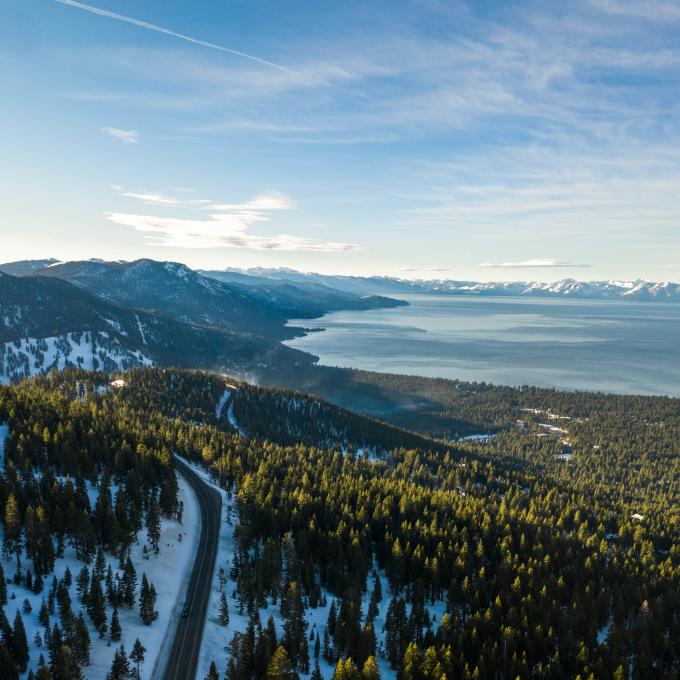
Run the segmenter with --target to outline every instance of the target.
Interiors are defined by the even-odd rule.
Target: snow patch
[[[143,327],[138,315],[136,314],[135,316],[142,341],[146,347],[147,343]]]
[[[227,417],[230,424],[241,436],[245,437],[247,436],[246,432],[238,423],[233,410],[233,402],[229,404],[227,413]]]
[[[219,420],[221,417],[222,412],[229,399],[231,394],[230,390],[225,390],[218,403],[216,409],[216,418]]]
[[[179,499],[184,503],[183,524],[163,517],[161,524],[160,554],[156,557],[150,550],[144,555],[145,531],[140,534],[140,540],[132,546],[131,555],[140,584],[143,572],[156,589],[158,597],[156,607],[160,617],[150,626],[144,625],[140,619],[137,602],[133,609],[119,608],[119,615],[122,631],[121,641],[129,654],[137,637],[146,648],[146,659],[140,670],[143,678],[151,677],[164,641],[167,636],[183,583],[194,562],[196,551],[196,540],[187,540],[187,536],[199,537],[200,511],[197,501],[188,483],[179,475]],[[49,589],[52,577],[47,577],[43,594],[36,595],[24,587],[10,583],[17,563],[13,558],[2,558],[7,583],[8,601],[5,611],[11,622],[19,609],[26,631],[30,654],[29,669],[36,670],[40,654],[49,657],[44,643],[39,649],[34,646],[34,638],[38,631],[42,637],[44,629],[37,619],[42,598]],[[100,639],[84,611],[92,643],[91,664],[82,670],[86,680],[104,680],[110,669],[113,656],[120,643],[109,644],[108,638]],[[60,579],[68,566],[73,576],[74,582],[70,589],[73,608],[76,616],[81,607],[76,594],[75,578],[84,564],[75,557],[75,550],[68,545],[62,558],[56,559],[54,574]],[[115,574],[119,568],[117,559],[110,555],[105,555]],[[28,599],[32,609],[31,614],[25,614],[22,609],[24,599]],[[96,499],[96,487],[87,486],[91,502]],[[112,608],[107,605],[107,623],[111,619]],[[58,614],[51,617],[51,626],[58,620]],[[20,677],[25,680],[28,671]]]
[[[96,332],[85,331],[68,333],[60,336],[41,338],[24,338],[0,344],[0,383],[4,384],[24,379],[53,370],[62,370],[69,367],[78,367],[90,370],[120,371],[134,367],[152,366],[154,362],[139,351],[133,351],[122,346],[116,338],[111,338],[107,332]]]

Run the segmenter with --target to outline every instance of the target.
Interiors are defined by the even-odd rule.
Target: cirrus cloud
[[[211,211],[208,216],[199,215],[192,218],[117,212],[104,213],[108,220],[119,225],[130,227],[145,234],[150,245],[185,248],[207,248],[226,247],[259,250],[326,252],[345,252],[363,249],[359,244],[326,241],[287,234],[269,235],[259,235],[251,233],[251,229],[257,224],[270,221],[270,212],[294,209],[295,205],[289,198],[279,193],[262,194],[244,203],[216,203],[212,201],[186,201],[157,194],[125,192],[124,196],[135,199],[147,204],[175,207],[179,206]]]

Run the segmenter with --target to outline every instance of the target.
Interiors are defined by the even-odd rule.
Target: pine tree
[[[79,572],[76,578],[76,590],[79,601],[83,604],[86,604],[90,581],[90,576],[88,567],[84,565]]]
[[[220,625],[225,626],[229,625],[229,615],[228,602],[223,591],[220,596],[219,617],[219,621]]]
[[[121,638],[122,631],[119,619],[118,610],[114,607],[112,614],[109,628],[111,641],[119,641]]]
[[[420,669],[422,658],[422,654],[416,643],[410,642],[408,646],[403,658],[401,675],[404,680],[418,680],[420,677]]]
[[[105,588],[106,598],[109,605],[113,606],[116,601],[116,594],[114,588],[113,572],[110,563],[107,568],[105,579]]]
[[[4,611],[4,609],[0,608],[0,642],[6,645],[10,650],[12,643],[12,628],[8,619]]]
[[[323,680],[323,677],[321,673],[318,658],[315,662],[315,664],[314,669],[310,678],[310,680]]]
[[[130,608],[134,606],[135,602],[137,585],[137,577],[135,568],[129,555],[128,554],[125,564],[121,581],[121,596],[122,602]]]
[[[265,630],[266,646],[266,650],[265,655],[267,659],[270,659],[278,646],[276,629],[273,616],[269,615],[267,622],[267,625]]]
[[[10,651],[5,644],[0,644],[0,677],[4,680],[19,680],[19,671]]]
[[[159,553],[159,543],[161,530],[160,519],[160,513],[158,504],[155,498],[152,498],[146,520],[147,524],[147,537],[156,555]]]
[[[37,570],[35,577],[33,581],[33,593],[37,595],[41,593],[44,587],[44,583],[41,574]]]
[[[145,572],[142,577],[139,600],[140,608],[140,615],[145,625],[150,625],[157,618],[158,614],[155,610],[156,596],[156,592],[154,586],[149,584]]]
[[[6,605],[7,601],[7,595],[6,582],[3,569],[0,563],[0,607]]]
[[[122,643],[114,655],[111,668],[107,676],[107,680],[129,680],[130,674],[130,667],[128,658]]]
[[[363,666],[361,676],[361,680],[380,680],[380,674],[379,667],[376,660],[375,656],[369,656]]]
[[[100,581],[104,580],[106,572],[106,561],[104,551],[101,545],[98,547],[97,554],[95,564],[93,570],[93,575]]]
[[[351,658],[344,659],[346,660],[340,659],[338,662],[333,676],[333,680],[361,680],[361,677],[355,663]]]
[[[329,632],[327,626],[324,630],[323,641],[323,650],[322,654],[324,659],[329,662],[331,661],[331,654]]]
[[[307,647],[306,632],[307,624],[304,617],[304,605],[300,585],[296,582],[290,582],[281,602],[281,612],[284,618],[284,629],[283,644],[290,654],[291,661],[295,664],[306,663],[308,668],[309,656]]]
[[[11,649],[14,658],[20,671],[25,672],[28,666],[29,656],[29,648],[24,625],[19,612],[17,610],[13,623]]]
[[[130,655],[130,659],[132,660],[135,665],[136,669],[136,676],[137,680],[140,680],[140,667],[143,662],[145,658],[146,648],[142,644],[138,638],[135,641],[133,648]]]
[[[299,652],[298,665],[299,670],[304,674],[309,673],[310,662],[309,653],[309,648],[308,643],[306,637],[303,636],[302,641]]]
[[[219,680],[219,674],[217,670],[217,668],[214,661],[211,661],[211,662],[208,674],[206,675],[205,680]]]
[[[267,668],[267,680],[292,680],[298,676],[292,669],[292,665],[287,651],[284,646],[279,646],[275,651],[271,659]]]
[[[78,662],[81,666],[85,666],[89,665],[90,661],[91,642],[87,625],[82,613],[80,611],[75,623],[74,648],[74,654]]]
[[[21,560],[22,542],[21,538],[22,528],[22,521],[20,508],[14,493],[11,492],[5,503],[4,518],[4,547],[7,554],[15,554],[17,561],[17,568],[19,575],[21,572]]]
[[[101,638],[106,632],[107,626],[106,619],[105,602],[100,580],[93,575],[90,590],[88,595],[87,610],[94,625]]]
[[[84,680],[79,666],[72,652],[68,645],[62,643],[51,653],[50,672],[51,680]]]
[[[38,616],[39,621],[45,628],[49,629],[49,625],[50,625],[49,621],[50,615],[48,606],[45,600],[43,598],[42,600]]]

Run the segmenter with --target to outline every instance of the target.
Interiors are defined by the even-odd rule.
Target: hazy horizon
[[[680,275],[678,281],[666,280],[656,280],[640,278],[622,277],[615,279],[599,279],[575,276],[571,274],[557,278],[538,275],[539,266],[534,268],[536,275],[529,278],[510,275],[493,277],[481,275],[474,279],[459,277],[452,275],[446,276],[442,275],[438,276],[433,272],[417,275],[408,271],[387,273],[379,272],[367,272],[363,273],[349,272],[324,272],[312,269],[306,270],[282,265],[269,267],[258,265],[250,267],[237,267],[228,265],[211,269],[191,266],[187,262],[144,256],[139,258],[107,260],[106,258],[90,257],[80,259],[39,258],[26,257],[15,260],[0,262],[0,266],[32,261],[55,260],[54,264],[62,264],[72,262],[98,261],[103,262],[131,263],[143,259],[161,263],[170,262],[184,265],[197,271],[230,271],[247,273],[259,270],[286,270],[305,275],[344,276],[354,276],[362,278],[375,277],[381,277],[397,279],[408,281],[466,281],[484,283],[550,283],[565,280],[570,280],[586,283],[594,283],[604,281],[616,281],[629,283],[637,281],[643,281],[651,283],[680,283]],[[511,272],[515,267],[508,267]]]

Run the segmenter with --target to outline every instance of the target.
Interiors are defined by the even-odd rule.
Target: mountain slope
[[[289,281],[277,281],[264,277],[251,276],[234,272],[201,270],[200,272],[207,277],[226,283],[231,287],[241,290],[253,298],[272,301],[290,316],[301,318],[313,318],[332,311],[345,310],[363,310],[406,305],[405,302],[373,294],[365,295],[343,290],[311,280]]]
[[[181,264],[144,259],[131,262],[107,262],[94,260],[59,263],[40,268],[36,263],[12,263],[10,270],[47,278],[64,280],[102,299],[124,307],[150,311],[196,325],[212,326],[237,331],[254,333],[277,339],[290,337],[295,332],[284,327],[288,318],[313,318],[337,309],[367,309],[373,307],[395,306],[404,303],[373,296],[365,298],[313,284],[302,286],[243,277],[240,281],[222,280],[220,276],[206,276]]]
[[[100,298],[122,306],[152,311],[190,323],[232,329],[230,330],[272,333],[284,323],[284,317],[275,306],[260,301],[256,304],[242,293],[202,276],[182,264],[146,260],[131,262],[107,262],[87,261],[62,263],[37,272],[38,276],[64,280]]]
[[[209,368],[217,370],[243,370],[272,363],[293,364],[312,360],[305,355],[254,335],[194,325],[147,312],[125,309],[97,298],[64,281],[42,277],[19,278],[0,273],[0,381],[16,380],[55,368],[78,366],[85,368],[111,370],[154,364]]]
[[[6,263],[0,265],[0,272],[15,276],[24,276],[43,269],[50,266],[57,264],[59,261],[53,258],[48,259],[30,260],[24,260]]]

